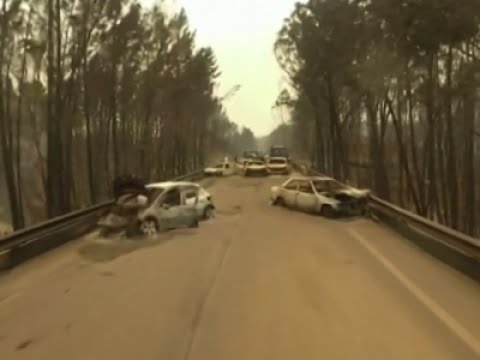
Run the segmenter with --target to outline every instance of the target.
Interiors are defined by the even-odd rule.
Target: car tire
[[[211,206],[207,206],[204,211],[203,218],[205,220],[209,220],[215,217],[215,209]]]
[[[368,217],[369,215],[369,208],[366,206],[362,208],[360,212],[360,215],[364,217]]]
[[[103,238],[105,238],[109,237],[109,236],[112,232],[109,228],[105,227],[101,227],[99,231],[99,236]]]
[[[189,228],[197,228],[199,227],[199,223],[198,218],[194,218],[196,219],[194,220],[193,221],[189,226]]]
[[[274,202],[275,207],[276,206],[285,207],[285,202],[282,197],[277,197]]]
[[[326,218],[327,218],[331,219],[335,217],[336,214],[332,206],[328,205],[323,205],[321,208],[320,215]]]
[[[142,235],[149,237],[154,236],[158,234],[159,230],[158,222],[155,219],[151,218],[147,218],[146,220],[142,221],[139,225],[139,230]]]

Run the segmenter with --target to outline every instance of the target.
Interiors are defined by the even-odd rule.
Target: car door
[[[198,214],[199,194],[199,186],[186,186],[181,189],[181,203],[178,209],[178,216],[176,220],[175,225],[177,228],[192,225],[194,221],[198,219]]]
[[[227,162],[223,164],[223,174],[226,176],[228,176],[233,174],[232,167],[230,163]]]
[[[286,184],[282,189],[282,197],[286,205],[290,207],[295,207],[296,205],[296,197],[298,193],[298,187],[299,183],[298,180],[292,180]]]
[[[296,207],[303,211],[311,212],[315,211],[318,200],[312,185],[309,180],[300,180],[298,186],[299,184],[298,194],[296,197]]]
[[[187,212],[190,211],[187,209],[194,209],[197,217],[203,215],[203,210],[205,206],[205,202],[207,201],[206,197],[209,195],[203,195],[201,189],[198,187],[191,187],[193,188],[188,188],[184,190],[183,194],[185,201]]]
[[[176,187],[169,190],[162,196],[157,205],[159,214],[158,218],[162,228],[171,229],[178,228],[183,222],[183,213],[182,208],[186,205],[182,205],[182,192],[180,188]]]

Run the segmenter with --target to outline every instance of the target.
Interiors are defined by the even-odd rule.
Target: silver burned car
[[[138,217],[138,225],[140,232],[144,235],[150,236],[165,231],[173,229],[189,227],[198,227],[199,220],[197,215],[196,206],[198,199],[198,188],[191,186],[179,186],[157,187],[147,186],[149,199],[148,206],[139,212]],[[191,201],[186,201],[188,196]]]
[[[215,209],[211,196],[206,190],[196,183],[190,182],[163,182],[146,185],[149,193],[149,206],[145,209],[141,211],[138,217],[140,230],[144,235],[151,235],[163,231],[176,228],[187,227],[197,227],[200,220],[207,220],[214,217]]]

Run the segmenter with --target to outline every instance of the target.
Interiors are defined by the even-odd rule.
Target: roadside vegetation
[[[173,14],[161,5],[146,9],[136,0],[0,0],[0,117],[1,185],[5,187],[2,212],[10,214],[12,224],[15,229],[109,198],[109,185],[115,176],[125,173],[134,173],[148,179],[163,179],[198,169],[212,152],[232,152],[231,146],[240,140],[243,132],[229,120],[216,89],[220,72],[212,48],[197,46],[184,11]]]
[[[368,186],[380,197],[471,235],[480,235],[480,185],[480,124],[478,95],[480,74],[480,3],[474,0],[311,0],[297,4],[279,32],[274,49],[279,63],[289,79],[289,85],[279,97],[280,104],[290,111],[290,122],[287,130],[292,146],[311,160],[319,171],[361,186]]]

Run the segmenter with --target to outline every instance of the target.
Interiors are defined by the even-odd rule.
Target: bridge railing
[[[4,237],[0,238],[0,270],[11,268],[35,256],[66,243],[87,233],[95,228],[100,217],[105,214],[113,203],[112,200],[58,217],[19,231],[14,232]],[[189,180],[194,181],[203,178],[203,170],[175,178],[174,181]]]
[[[369,216],[375,220],[380,221],[431,255],[453,267],[474,279],[480,282],[480,240],[432,221],[372,195],[369,198]],[[302,162],[293,162],[293,165],[296,170],[306,175],[324,175]]]

